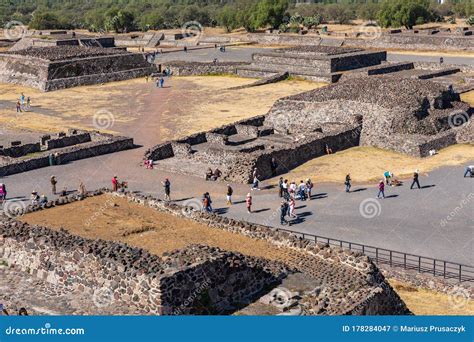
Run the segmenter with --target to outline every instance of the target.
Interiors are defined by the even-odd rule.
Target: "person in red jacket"
[[[117,176],[114,176],[112,180],[112,185],[113,191],[117,191],[118,189],[118,181]]]

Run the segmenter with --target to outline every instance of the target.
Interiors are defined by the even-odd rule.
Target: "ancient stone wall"
[[[26,155],[32,153],[40,152],[41,148],[40,143],[31,143],[27,144],[23,144],[18,146],[12,146],[8,148],[6,148],[0,149],[0,156],[4,156],[14,158],[18,158]]]
[[[45,144],[47,149],[48,150],[67,147],[70,146],[84,143],[89,142],[91,141],[91,137],[90,133],[86,132],[88,133],[83,133],[66,136],[55,138],[57,139],[52,139],[46,140]]]
[[[71,146],[57,151],[59,163],[65,163],[77,160],[120,151],[134,147],[133,138],[109,136],[108,139],[86,143],[76,146]],[[0,166],[0,177],[32,170],[49,166],[49,157],[47,152],[44,155],[32,157],[27,159],[18,160],[13,160],[8,164]]]
[[[217,63],[191,62],[175,62],[172,61],[161,64],[161,70],[163,70],[167,67],[170,67],[172,71],[174,76],[198,76],[202,75],[225,74],[235,74],[238,66],[248,65],[248,63],[238,62],[221,62]]]

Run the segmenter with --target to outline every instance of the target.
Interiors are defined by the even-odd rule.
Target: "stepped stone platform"
[[[24,49],[0,53],[0,82],[18,84],[37,88],[43,91],[50,91],[84,85],[99,84],[108,82],[135,78],[151,74],[156,71],[156,67],[146,61],[143,55],[112,48],[77,46],[73,45],[61,45],[48,47],[29,47]]]
[[[459,94],[447,85],[422,79],[381,75],[350,79],[308,92],[278,100],[266,115],[251,118],[155,146],[146,152],[145,159],[154,160],[159,167],[183,173],[195,175],[217,167],[222,171],[224,180],[246,183],[252,182],[252,171],[257,167],[260,180],[282,174],[314,158],[324,155],[328,146],[335,152],[359,145],[372,146],[395,151],[418,157],[426,157],[432,149],[438,150],[453,144],[474,142],[471,118],[473,111],[469,104],[462,102]]]
[[[386,60],[388,54],[384,51],[365,51],[361,49],[355,49],[338,47],[320,46],[303,46],[291,48],[275,50],[271,52],[257,53],[252,56],[252,61],[251,65],[247,66],[238,67],[236,71],[238,75],[246,77],[267,77],[284,72],[289,72],[291,76],[295,76],[314,81],[334,83],[338,81],[344,72],[356,69],[379,65]]]

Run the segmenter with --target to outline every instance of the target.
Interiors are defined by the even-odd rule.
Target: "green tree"
[[[35,12],[30,23],[29,22],[29,26],[31,29],[42,30],[48,30],[61,28],[60,25],[58,17],[55,14],[46,12]]]
[[[226,29],[227,32],[230,32],[238,27],[236,16],[236,9],[230,6],[225,6],[220,12],[218,15],[218,24]]]
[[[399,27],[403,26],[409,29],[413,28],[413,26],[428,22],[434,18],[433,14],[429,9],[429,0],[392,0],[390,1],[385,1],[382,5],[381,11],[379,13],[379,23],[384,27]]]

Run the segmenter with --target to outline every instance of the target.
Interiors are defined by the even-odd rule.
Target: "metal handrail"
[[[376,263],[384,264],[401,267],[418,271],[420,273],[430,273],[435,276],[442,276],[447,279],[452,278],[459,280],[461,282],[474,282],[474,267],[468,265],[412,254],[353,242],[337,239],[320,236],[312,234],[299,232],[281,228],[274,228],[278,231],[282,231],[301,236],[304,239],[312,241],[316,243],[321,242],[355,251],[361,252],[367,256]]]

